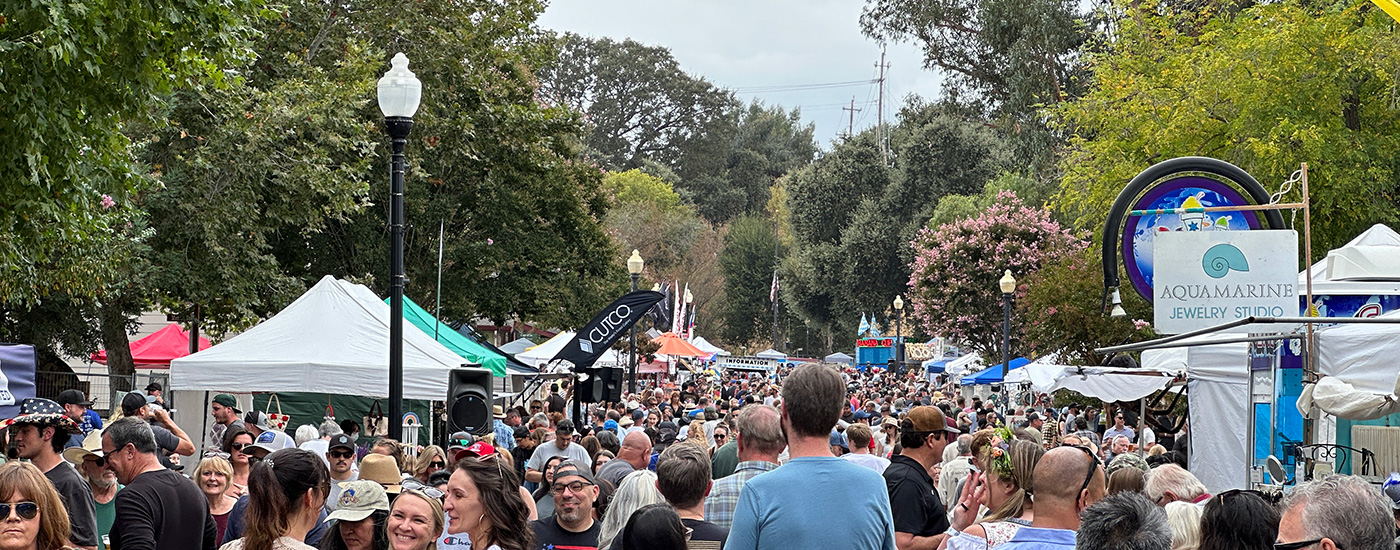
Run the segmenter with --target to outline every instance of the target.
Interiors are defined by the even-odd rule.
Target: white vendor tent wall
[[[1212,493],[1235,488],[1248,488],[1246,434],[1249,404],[1247,372],[1247,343],[1210,344],[1208,338],[1198,338],[1196,346],[1143,351],[1141,364],[1144,369],[1184,371],[1188,373],[1187,385],[1190,402],[1189,434],[1190,440],[1190,469]]]
[[[177,390],[200,390],[212,392],[308,392],[375,397],[388,396],[388,363],[390,307],[366,287],[326,276],[278,314],[236,337],[195,354],[171,361],[170,388]],[[447,370],[463,365],[463,359],[422,331],[407,325],[404,331],[404,398],[442,401],[447,394]]]

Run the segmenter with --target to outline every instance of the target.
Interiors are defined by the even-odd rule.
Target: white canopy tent
[[[855,359],[849,355],[841,352],[837,352],[829,355],[824,358],[824,362],[851,365]]]
[[[956,379],[960,379],[964,374],[981,368],[982,357],[976,353],[971,353],[949,361],[945,366],[945,373]]]
[[[513,356],[519,353],[523,352],[536,345],[533,341],[524,338],[520,338],[500,346],[497,348],[504,353],[509,354]]]
[[[704,337],[696,336],[689,342],[694,346],[704,352],[711,354],[726,355],[724,356],[730,355],[730,352],[718,347],[707,341]]]
[[[760,358],[773,359],[785,360],[788,356],[771,348],[757,353],[755,356]]]
[[[1316,367],[1321,378],[1315,386],[1306,387],[1298,402],[1301,413],[1309,415],[1310,402],[1326,412],[1342,418],[1357,420],[1373,419],[1400,412],[1400,369],[1395,368],[1394,358],[1400,357],[1400,326],[1380,324],[1345,324],[1324,328],[1317,333]],[[1381,317],[1400,319],[1400,312],[1390,312]]]
[[[1211,337],[1191,339],[1199,344],[1194,346],[1143,351],[1141,362],[1142,368],[1148,370],[1186,372],[1190,406],[1189,428],[1191,447],[1190,452],[1191,470],[1212,492],[1249,487],[1246,472],[1248,452],[1246,448],[1249,404],[1246,343],[1210,344]]]
[[[281,312],[236,337],[195,354],[172,360],[169,384],[171,390],[197,390],[215,392],[309,392],[376,397],[388,396],[388,359],[390,307],[366,287],[326,276]],[[404,331],[404,398],[442,401],[447,394],[447,370],[463,365],[464,359],[422,331],[407,327]]]
[[[1153,369],[1062,365],[1044,361],[1054,358],[1045,358],[1008,372],[1006,383],[1029,382],[1036,392],[1048,393],[1061,389],[1068,389],[1093,398],[1108,402],[1121,401],[1137,401],[1169,386],[1182,371],[1173,369]]]
[[[560,351],[577,335],[575,331],[566,331],[558,334],[545,342],[523,352],[515,354],[516,359],[530,366],[540,367],[550,360]]]

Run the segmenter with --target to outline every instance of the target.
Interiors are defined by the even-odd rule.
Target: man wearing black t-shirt
[[[601,525],[592,519],[593,505],[600,493],[595,480],[587,466],[571,461],[566,461],[557,466],[553,487],[554,515],[531,522],[535,535],[534,550],[548,550],[567,548],[571,550],[597,550],[598,539]]]
[[[945,508],[934,486],[927,468],[940,462],[948,441],[958,435],[957,427],[949,427],[941,410],[930,406],[919,406],[911,410],[900,426],[902,454],[894,455],[883,474],[889,494],[894,526],[896,547],[901,550],[912,548],[935,548],[940,545],[950,525]]]
[[[728,535],[728,530],[704,520],[705,500],[712,487],[711,468],[707,452],[697,445],[684,444],[670,446],[661,454],[657,464],[657,488],[675,510],[685,526],[692,530],[687,546],[691,550],[717,550],[722,547]]]
[[[112,423],[102,434],[102,449],[107,465],[125,486],[115,498],[115,519],[110,534],[110,549],[115,550],[212,550],[216,548],[216,527],[203,493],[187,478],[160,465],[157,455],[157,445],[150,424],[138,417],[126,417]]]

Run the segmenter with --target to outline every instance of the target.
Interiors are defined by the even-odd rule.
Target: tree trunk
[[[113,390],[125,392],[132,389],[132,377],[134,373],[134,362],[131,354],[129,337],[126,331],[127,318],[121,306],[121,300],[114,297],[104,301],[100,309],[100,322],[103,345],[107,353],[107,362],[109,373],[112,377],[110,383]]]

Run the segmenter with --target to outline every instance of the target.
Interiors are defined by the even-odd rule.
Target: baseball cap
[[[570,460],[560,463],[556,470],[554,477],[555,483],[559,483],[562,478],[569,476],[575,476],[583,478],[591,484],[597,485],[597,482],[591,471],[591,469],[574,461]]]
[[[619,426],[618,422],[610,419],[605,421],[603,425],[604,429],[616,432],[618,430]]]
[[[386,491],[382,485],[372,480],[354,480],[340,483],[342,488],[335,511],[327,515],[326,521],[339,520],[349,522],[356,522],[366,519],[376,511],[388,511],[390,506]]]
[[[497,453],[496,448],[491,444],[484,441],[477,441],[470,446],[458,452],[458,460],[463,456],[469,456],[480,457],[487,456]]]
[[[233,409],[237,412],[237,402],[234,396],[224,393],[214,395],[213,402],[225,407]]]
[[[327,449],[343,448],[352,450],[355,450],[355,441],[347,435],[343,434],[337,434],[339,435],[332,436],[328,443]]]
[[[463,449],[470,445],[474,438],[467,431],[458,431],[450,435],[448,441],[448,452]]]
[[[59,405],[80,405],[86,407],[92,407],[92,402],[88,400],[81,390],[74,389],[68,389],[59,393],[56,400]]]
[[[656,443],[665,444],[675,443],[678,433],[678,427],[673,421],[667,420],[659,423],[657,427],[658,434]]]
[[[254,445],[257,446],[262,445],[274,451],[286,448],[291,448],[296,447],[294,439],[284,432],[270,429],[260,434],[255,438]]]
[[[268,418],[266,414],[258,411],[248,411],[244,417],[244,422],[246,426],[256,427],[257,428],[265,431],[270,429]]]
[[[529,437],[530,433],[529,429],[524,426],[516,426],[513,430],[513,438],[525,438]]]
[[[901,428],[907,431],[928,432],[944,431],[961,434],[955,425],[949,425],[940,409],[930,406],[919,406],[910,410],[905,420],[906,427]]]
[[[137,411],[148,404],[144,395],[137,392],[132,392],[124,395],[121,402],[121,406],[124,416],[135,416]]]
[[[645,418],[647,413],[641,409],[634,409],[631,414],[631,418],[635,421],[640,421]]]
[[[1400,510],[1400,473],[1391,473],[1389,477],[1383,484],[1383,492],[1389,502],[1394,510]]]

